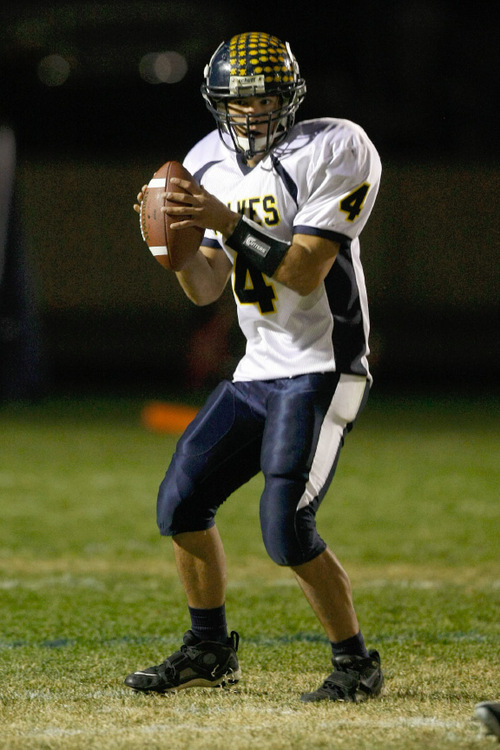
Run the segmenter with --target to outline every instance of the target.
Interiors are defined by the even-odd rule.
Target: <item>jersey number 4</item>
[[[238,299],[241,304],[255,304],[259,306],[261,314],[274,313],[276,310],[274,303],[276,296],[273,285],[268,283],[263,274],[254,267],[247,263],[246,257],[238,253],[236,255],[234,271],[234,291]]]
[[[365,199],[370,187],[369,183],[364,183],[349,194],[340,202],[339,206],[341,210],[347,214],[347,220],[352,222],[361,213]]]

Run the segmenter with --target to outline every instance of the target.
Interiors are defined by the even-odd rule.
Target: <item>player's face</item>
[[[268,115],[275,110],[278,110],[281,105],[279,96],[263,96],[261,97],[250,97],[239,99],[230,100],[227,105],[227,110],[231,118],[234,128],[239,135],[246,135],[247,122],[250,129],[255,135],[266,135],[269,127],[269,120]]]

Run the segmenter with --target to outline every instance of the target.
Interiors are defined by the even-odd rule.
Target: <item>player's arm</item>
[[[218,230],[224,237],[228,246],[241,253],[262,272],[304,296],[315,290],[323,281],[333,264],[339,249],[339,243],[313,235],[296,234],[291,244],[278,240],[257,224],[232,211],[214,196],[202,188],[201,193],[192,193],[188,195],[172,192],[167,194],[169,198],[184,205],[164,209],[172,216],[178,216],[179,220],[175,226],[181,231],[182,227],[197,226]],[[191,186],[189,182],[175,179],[171,180],[191,192]]]
[[[318,236],[296,233],[291,243],[277,239],[273,234],[244,216],[239,218],[231,235],[227,236],[226,245],[243,254],[257,269],[303,296],[310,294],[322,283],[332,266],[338,253],[340,246],[338,242]]]
[[[218,249],[201,246],[198,251],[182,270],[176,273],[177,278],[187,297],[196,304],[202,306],[216,301],[221,295],[231,274],[232,264],[224,252]]]
[[[334,262],[338,253],[340,246],[338,242],[314,235],[296,234],[277,269],[271,277],[302,295],[306,296],[312,292],[324,281]]]

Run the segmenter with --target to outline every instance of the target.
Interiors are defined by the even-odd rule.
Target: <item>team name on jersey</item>
[[[272,195],[267,195],[262,197],[248,198],[236,201],[236,208],[234,209],[237,213],[244,214],[250,219],[259,224],[264,224],[268,226],[277,226],[281,221],[281,217],[277,205],[276,197]],[[233,201],[227,204],[232,211]]]

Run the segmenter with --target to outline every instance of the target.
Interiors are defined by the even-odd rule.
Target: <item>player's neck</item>
[[[264,159],[267,154],[258,154],[251,158],[246,160],[246,165],[251,168],[255,167],[258,163]]]

